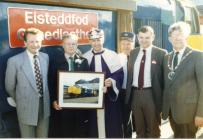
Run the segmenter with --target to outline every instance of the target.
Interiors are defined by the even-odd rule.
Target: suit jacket
[[[40,96],[37,89],[35,77],[32,69],[30,61],[28,55],[26,51],[25,50],[24,52],[12,57],[8,60],[7,65],[5,81],[5,86],[8,93],[15,101],[17,106],[16,106],[18,118],[21,123],[28,125],[37,125],[38,120],[38,116],[39,102]],[[44,112],[44,116],[45,118],[49,117],[50,113],[50,103],[48,85],[47,81],[48,70],[49,60],[48,55],[40,52],[39,54],[39,58],[40,68],[42,76],[43,82],[43,94]]]
[[[51,102],[57,100],[57,74],[59,70],[64,71],[69,71],[69,65],[67,60],[64,54],[64,52],[60,52],[55,55],[55,57],[50,64],[49,75],[49,84],[50,92]],[[88,61],[83,57],[77,54],[75,54],[74,59],[74,71],[87,71],[89,70]]]
[[[172,116],[176,123],[190,123],[194,121],[194,116],[199,116],[203,117],[203,85],[202,87],[203,79],[203,72],[202,74],[203,66],[203,56],[202,52],[195,51],[189,48],[186,48],[182,57],[182,59],[176,71],[175,72],[175,76],[173,80],[169,80],[168,75],[170,71],[168,65],[168,61],[169,59],[169,64],[173,62],[172,61],[173,53],[168,54],[165,58],[164,63],[164,79],[165,83],[163,101],[163,109],[162,114],[163,120],[167,118],[169,114],[170,109],[171,110]]]
[[[157,111],[158,112],[160,113],[161,112],[162,100],[163,82],[163,62],[166,51],[157,47],[153,46],[152,48],[151,61],[151,80],[153,96],[154,101]],[[130,105],[131,104],[132,86],[133,79],[134,65],[137,57],[140,50],[140,48],[135,48],[135,49],[131,51],[129,60],[128,65],[128,74],[126,92],[126,96],[125,103]]]

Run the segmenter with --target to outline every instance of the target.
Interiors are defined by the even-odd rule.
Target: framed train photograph
[[[71,72],[59,71],[58,74],[58,100],[60,107],[65,108],[102,108],[103,106],[103,97],[104,77],[104,73],[90,72]]]

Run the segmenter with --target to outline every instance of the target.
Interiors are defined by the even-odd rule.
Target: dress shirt
[[[143,88],[151,87],[151,56],[152,46],[149,47],[145,49],[146,51],[146,57],[144,71],[144,84]],[[140,48],[140,50],[134,65],[133,80],[132,86],[137,87],[138,87],[138,81],[140,66],[141,60],[143,56],[144,52],[143,54],[143,48]]]
[[[178,61],[177,66],[178,66],[181,60],[183,55],[186,48],[185,46],[184,48],[179,51],[178,57]],[[174,48],[174,54],[177,52]],[[174,60],[174,56],[176,55],[173,55],[173,62]],[[171,64],[173,65],[173,63]],[[173,68],[173,66],[171,67]]]
[[[28,55],[29,59],[29,61],[30,61],[33,73],[35,76],[34,65],[34,55],[35,55],[39,56],[39,52],[38,52],[35,54],[30,53],[27,49],[26,51]],[[37,56],[37,62],[40,70],[41,72],[39,60]]]
[[[68,58],[72,57],[74,61],[74,58],[75,54],[72,55],[72,56],[66,53],[65,52],[65,57],[68,63],[69,70],[70,72],[71,64],[71,60]]]

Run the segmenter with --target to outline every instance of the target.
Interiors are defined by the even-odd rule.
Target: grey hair
[[[184,33],[184,34],[187,38],[189,36],[191,32],[191,28],[189,24],[185,22],[179,21],[181,22],[177,22],[173,24],[169,27],[168,32],[169,36],[171,36],[171,34],[175,31],[179,31],[183,33]]]

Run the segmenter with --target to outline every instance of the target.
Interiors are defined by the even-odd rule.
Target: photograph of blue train
[[[70,108],[102,108],[103,102],[103,92],[104,74],[102,73],[87,73],[81,72],[83,73],[77,72],[59,72],[58,77],[59,75],[59,84],[58,82],[59,88],[58,92],[59,100],[59,104],[61,107]]]

